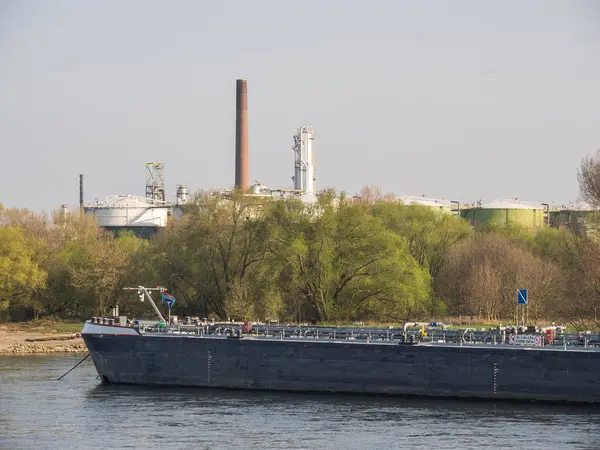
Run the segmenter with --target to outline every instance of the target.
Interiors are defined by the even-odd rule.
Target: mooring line
[[[90,354],[89,352],[86,356],[73,367],[60,377],[56,380],[58,381],[68,374],[77,367],[90,356]]]

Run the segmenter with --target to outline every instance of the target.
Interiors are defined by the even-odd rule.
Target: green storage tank
[[[552,227],[559,228],[568,227],[575,232],[580,233],[585,231],[587,225],[593,222],[597,222],[600,217],[597,210],[585,209],[563,209],[550,212],[550,223]]]
[[[492,203],[468,207],[461,208],[460,214],[462,218],[468,221],[471,225],[476,226],[488,225],[503,228],[514,227],[528,229],[541,229],[548,225],[549,217],[549,210],[548,205],[542,204],[532,204],[513,201],[497,201]]]

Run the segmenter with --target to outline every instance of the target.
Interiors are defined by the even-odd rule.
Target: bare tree
[[[600,207],[600,150],[598,150],[595,155],[585,157],[582,162],[577,174],[581,195],[582,198],[591,205],[596,207]]]
[[[380,201],[384,198],[381,189],[376,186],[373,185],[369,186],[364,186],[361,190],[359,194],[362,203],[371,204]]]
[[[538,320],[552,315],[552,307],[560,293],[559,285],[560,281],[558,268],[553,264],[539,259],[520,244],[500,235],[490,233],[475,236],[458,244],[453,247],[436,283],[437,292],[448,304],[449,310],[453,313],[475,315],[481,320],[494,321],[502,319],[516,320],[516,289],[526,287],[531,291],[531,296],[528,308],[531,320]]]

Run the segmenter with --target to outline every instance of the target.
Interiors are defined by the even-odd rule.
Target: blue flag
[[[164,303],[166,302],[169,308],[171,308],[176,299],[175,298],[174,296],[165,292],[163,292],[162,295],[162,302]]]

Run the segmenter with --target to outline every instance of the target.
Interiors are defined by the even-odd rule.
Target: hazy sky
[[[145,162],[162,161],[165,165],[167,197],[174,200],[176,183],[186,183],[191,190],[232,187],[234,181],[235,79],[248,79],[250,177],[272,187],[291,187],[293,171],[292,135],[302,123],[314,126],[318,188],[331,187],[354,194],[365,184],[378,185],[383,191],[468,201],[517,197],[521,200],[563,203],[577,198],[576,170],[583,157],[600,149],[600,2],[571,0],[437,1],[365,0],[273,1],[150,1],[146,0],[54,1],[0,0],[0,203],[43,211],[78,202],[78,173],[84,173],[86,202],[112,194],[144,194]]]

